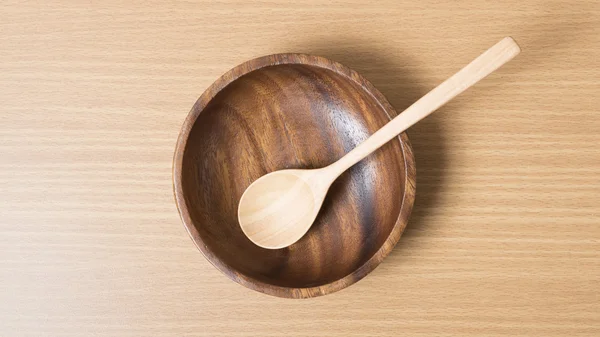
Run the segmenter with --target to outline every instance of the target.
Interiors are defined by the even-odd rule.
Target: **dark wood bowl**
[[[242,193],[256,179],[267,173],[280,169],[324,167],[340,158],[397,114],[382,94],[358,73],[340,64],[321,57],[299,54],[278,54],[251,60],[230,70],[209,87],[196,102],[185,121],[177,143],[174,160],[174,187],[176,202],[183,222],[196,246],[212,264],[233,280],[251,289],[280,297],[303,298],[328,294],[353,284],[374,269],[394,247],[406,226],[414,202],[416,173],[412,151],[407,135],[403,134],[343,174],[332,186],[313,226],[301,240],[287,248],[275,250],[264,249],[255,245],[243,234],[237,219],[237,208]]]

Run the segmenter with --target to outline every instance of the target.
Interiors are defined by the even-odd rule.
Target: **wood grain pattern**
[[[600,152],[600,95],[600,4],[596,1],[377,1],[304,2],[270,1],[138,2],[107,1],[95,3],[74,0],[61,2],[1,2],[0,9],[0,336],[292,336],[598,336],[600,332],[600,226]],[[513,36],[524,50],[519,57],[409,130],[418,170],[418,192],[409,224],[397,246],[379,267],[355,285],[326,296],[299,301],[266,296],[232,282],[198,253],[181,223],[173,199],[171,174],[174,146],[183,121],[199,95],[223,73],[248,59],[280,52],[305,52],[341,62],[365,75],[399,112],[460,68],[469,58],[507,34]]]
[[[321,57],[297,54],[277,54],[248,61],[227,72],[207,89],[198,100],[184,122],[175,152],[173,177],[177,202],[183,222],[197,246],[211,263],[234,280],[250,288],[277,296],[299,298],[318,296],[339,290],[359,280],[376,267],[396,244],[407,223],[415,197],[415,176],[414,158],[406,134],[402,135],[344,174],[332,185],[312,228],[301,240],[286,248],[274,250],[259,247],[249,240],[240,227],[237,215],[242,194],[251,183],[268,173],[286,169],[316,169],[332,164],[389,122],[397,114],[383,95],[359,74],[340,64]]]

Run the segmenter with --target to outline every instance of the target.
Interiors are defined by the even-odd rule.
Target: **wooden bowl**
[[[303,298],[328,294],[353,284],[374,269],[394,247],[404,230],[414,202],[416,173],[412,151],[407,135],[403,134],[343,174],[332,186],[317,218],[309,232],[298,242],[284,249],[270,250],[256,246],[243,234],[237,219],[237,208],[242,193],[255,180],[265,174],[279,169],[323,167],[337,160],[398,114],[380,92],[358,73],[340,64],[321,57],[299,54],[278,54],[251,60],[230,70],[209,87],[196,102],[185,121],[177,143],[174,161],[174,188],[176,201],[183,223],[197,247],[212,264],[233,280],[251,289],[280,297]]]

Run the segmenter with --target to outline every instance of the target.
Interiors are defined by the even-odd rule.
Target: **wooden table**
[[[600,328],[600,66],[600,3],[596,1],[486,1],[460,2],[445,0],[401,2],[335,1],[331,2],[243,1],[169,2],[2,2],[0,9],[0,336],[348,336],[600,336]],[[304,52],[326,56],[364,73],[400,111],[506,34],[515,37],[524,51],[516,59],[409,131],[417,159],[417,199],[409,227],[391,255],[369,276],[343,291],[315,299],[293,300],[270,297],[237,285],[211,266],[195,248],[181,224],[173,199],[171,173],[173,150],[181,123],[198,96],[223,72],[250,58],[277,52]]]

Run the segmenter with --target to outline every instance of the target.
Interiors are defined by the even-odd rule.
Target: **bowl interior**
[[[322,286],[353,274],[371,258],[386,242],[398,220],[405,190],[406,173],[401,141],[395,139],[342,175],[332,186],[313,226],[301,240],[287,248],[274,250],[260,248],[247,239],[237,221],[237,208],[242,193],[254,180],[267,173],[281,169],[322,167],[336,161],[388,121],[389,116],[378,100],[358,82],[331,69],[305,64],[281,64],[264,67],[250,72],[231,82],[202,107],[195,122],[190,129],[181,164],[181,180],[183,195],[191,223],[196,231],[194,241],[208,253],[209,260],[253,282],[277,287],[304,288]]]

